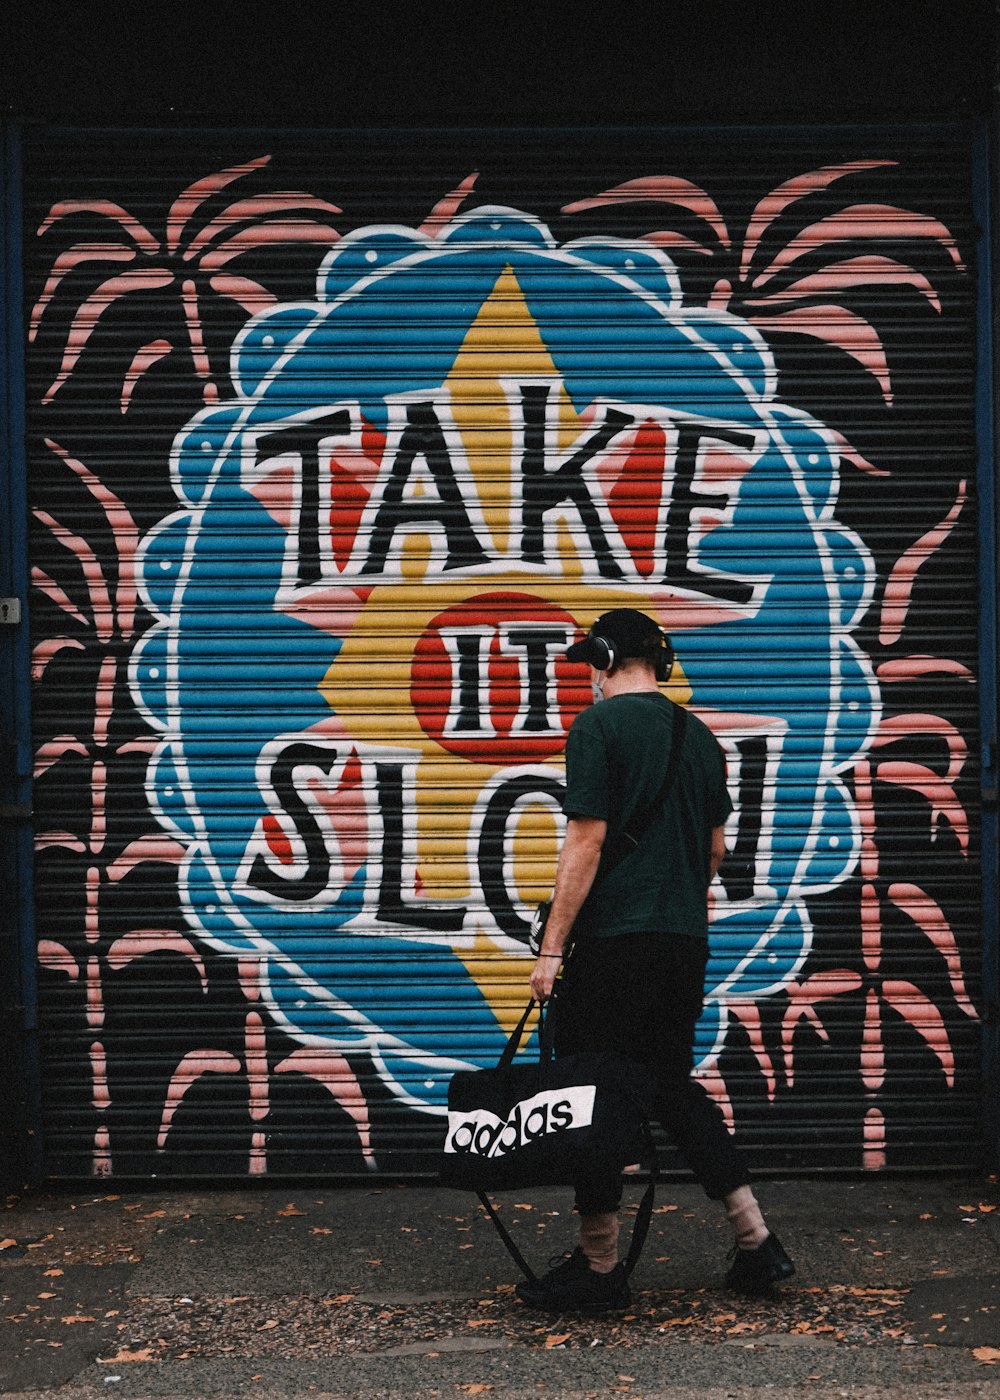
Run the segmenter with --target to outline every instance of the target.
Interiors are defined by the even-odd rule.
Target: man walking
[[[565,962],[555,1001],[555,1055],[591,1050],[615,1052],[647,1066],[657,1081],[655,1111],[710,1198],[722,1201],[736,1237],[726,1282],[739,1291],[759,1295],[795,1272],[792,1262],[764,1222],[743,1161],[712,1098],[692,1077],[694,1030],[702,1009],[704,976],[708,955],[708,888],[724,856],[724,823],[733,807],[726,788],[724,754],[706,725],[670,702],[657,687],[671,672],[671,642],[651,618],[634,609],[616,609],[600,616],[586,638],[567,649],[568,660],[590,663],[595,703],[576,718],[567,737],[565,811],[568,819],[544,941],[531,976],[532,996],[547,1001]],[[631,1298],[617,1251],[621,1176],[576,1183],[581,1244],[541,1280],[517,1284],[518,1296],[534,1306],[555,1310],[601,1311],[626,1307]],[[639,817],[645,829],[630,843],[631,827]],[[680,741],[667,778],[678,729]]]

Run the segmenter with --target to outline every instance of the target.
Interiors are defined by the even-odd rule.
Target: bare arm
[[[545,1001],[550,995],[572,925],[595,879],[607,830],[606,821],[592,818],[573,817],[568,820],[566,836],[558,862],[554,894],[541,951],[530,978],[531,994],[536,1000]]]

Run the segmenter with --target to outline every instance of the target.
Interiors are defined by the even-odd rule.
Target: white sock
[[[618,1253],[619,1217],[616,1211],[596,1215],[580,1216],[580,1244],[591,1268],[600,1273],[610,1273],[618,1263]]]
[[[723,1201],[727,1217],[735,1232],[737,1246],[741,1249],[749,1250],[757,1248],[768,1236],[769,1232],[765,1223],[758,1203],[749,1185],[744,1185],[726,1196]]]

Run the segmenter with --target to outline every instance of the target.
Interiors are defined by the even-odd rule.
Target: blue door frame
[[[30,717],[30,641],[27,615],[28,577],[24,345],[22,289],[21,147],[16,129],[4,131],[0,183],[0,279],[3,331],[0,353],[4,394],[0,484],[0,601],[0,668],[0,1112],[0,1182],[16,1188],[39,1181],[43,1170],[40,1128],[40,1086],[33,888],[33,843],[30,816],[32,760]]]
[[[978,360],[976,393],[979,514],[981,731],[983,972],[982,977],[983,1051],[982,1071],[984,1126],[994,1166],[1000,1161],[1000,912],[998,905],[998,746],[997,467],[1000,462],[1000,417],[996,373],[1000,360],[1000,299],[995,271],[1000,255],[1000,114],[995,111],[990,128],[984,125],[977,135],[975,151],[975,200],[980,233],[978,252]]]

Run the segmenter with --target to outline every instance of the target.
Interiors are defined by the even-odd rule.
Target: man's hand
[[[533,998],[540,1003],[546,1002],[551,996],[555,981],[561,966],[561,955],[557,953],[548,953],[543,951],[537,959],[530,978],[530,991]]]

